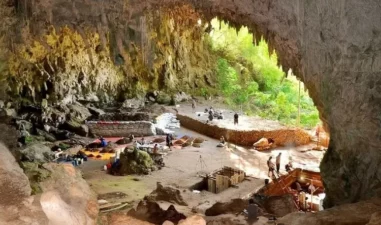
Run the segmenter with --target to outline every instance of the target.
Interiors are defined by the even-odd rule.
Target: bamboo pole
[[[301,89],[301,82],[299,79],[299,87],[298,102],[298,117],[297,121],[299,121],[297,123],[299,127],[300,125],[300,103]]]

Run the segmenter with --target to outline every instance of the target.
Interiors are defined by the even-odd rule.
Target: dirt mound
[[[156,138],[151,142],[156,143],[161,143],[167,141],[163,138]]]
[[[217,216],[223,214],[227,214],[231,213],[233,214],[242,212],[242,211],[248,207],[248,202],[247,200],[239,199],[234,199],[229,202],[225,203],[221,203],[219,202],[215,203],[212,207],[206,210],[205,215],[208,216]]]
[[[155,190],[148,196],[146,196],[146,198],[152,201],[165,201],[176,204],[186,206],[188,205],[184,200],[182,196],[181,197],[181,192],[177,189],[175,189],[171,187],[165,187],[159,182],[158,181],[156,190]]]
[[[132,151],[125,150],[123,153],[120,154],[120,159],[119,163],[116,167],[112,169],[111,173],[118,175],[140,174],[147,174],[151,171],[155,169],[154,167],[154,163],[150,155],[146,152],[135,149]]]
[[[132,141],[128,138],[121,138],[123,139],[118,139],[120,140],[116,141],[116,144],[120,145],[132,143],[130,142]]]
[[[139,203],[136,209],[131,209],[127,214],[127,215],[132,216],[138,219],[146,221],[151,223],[158,224],[162,224],[166,221],[170,221],[176,224],[181,220],[186,219],[186,217],[182,214],[177,211],[173,205],[170,205],[167,210],[163,210],[156,202],[148,200],[144,200],[139,202]]]
[[[205,140],[202,138],[198,137],[194,139],[194,143],[200,144],[204,142]]]

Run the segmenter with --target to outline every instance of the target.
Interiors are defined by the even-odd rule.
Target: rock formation
[[[39,184],[43,194],[31,195],[31,188],[28,178],[16,162],[14,158],[7,148],[0,144],[0,205],[0,224],[21,225],[39,224],[44,225],[52,224],[59,225],[69,225],[85,224],[90,225],[94,224],[98,213],[98,207],[96,197],[78,171],[71,164],[62,164],[50,163],[44,164],[44,169],[49,170],[49,177],[47,177]]]
[[[380,224],[380,212],[381,210],[380,199],[372,199],[370,200],[361,202],[353,204],[347,204],[331,208],[327,210],[315,213],[302,213],[298,212],[289,214],[279,220],[278,223],[282,223],[285,225],[300,225],[304,224],[325,225],[340,225],[349,224],[353,225],[360,224],[369,225],[376,224]]]
[[[373,196],[381,196],[381,178],[379,146],[381,146],[380,128],[381,94],[381,50],[381,22],[379,14],[381,6],[377,0],[361,1],[352,0],[320,1],[290,0],[235,1],[231,0],[158,0],[136,1],[114,0],[100,2],[76,0],[69,2],[65,0],[21,0],[17,1],[3,1],[0,5],[1,16],[0,21],[1,48],[0,63],[8,82],[3,90],[10,90],[9,96],[26,96],[35,100],[45,98],[52,102],[56,98],[64,99],[101,90],[124,90],[117,93],[140,93],[150,89],[198,88],[213,85],[212,70],[204,70],[211,58],[200,49],[206,47],[200,42],[195,41],[201,30],[197,25],[198,19],[207,20],[215,16],[228,20],[233,25],[247,25],[259,37],[263,35],[269,42],[271,48],[277,51],[280,63],[286,71],[289,67],[304,82],[320,112],[325,125],[329,129],[331,140],[328,151],[322,163],[321,168],[327,195],[325,206],[330,206],[367,199]],[[108,99],[107,91],[98,96]],[[173,20],[182,21],[178,26]],[[182,3],[191,4],[185,8]]]

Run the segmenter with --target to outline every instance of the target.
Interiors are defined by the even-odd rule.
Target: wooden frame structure
[[[245,179],[246,175],[244,171],[225,166],[225,167],[210,174],[206,177],[207,181],[208,189],[209,192],[218,193],[222,192],[230,187],[242,182]]]

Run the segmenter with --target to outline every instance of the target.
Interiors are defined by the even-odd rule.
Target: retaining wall
[[[251,146],[260,139],[264,137],[267,138],[271,138],[275,141],[276,145],[284,146],[287,145],[293,145],[298,146],[307,144],[311,142],[311,138],[308,133],[301,129],[283,129],[267,131],[252,130],[248,131],[244,131],[234,130],[223,128],[200,121],[181,114],[177,114],[177,119],[180,120],[180,124],[184,127],[213,138],[218,139],[223,135],[227,141],[238,145],[247,146]]]
[[[89,121],[85,124],[87,124],[92,134],[96,136],[113,137],[127,137],[131,134],[135,136],[149,136],[156,135],[156,129],[154,124],[150,122],[146,121]]]

